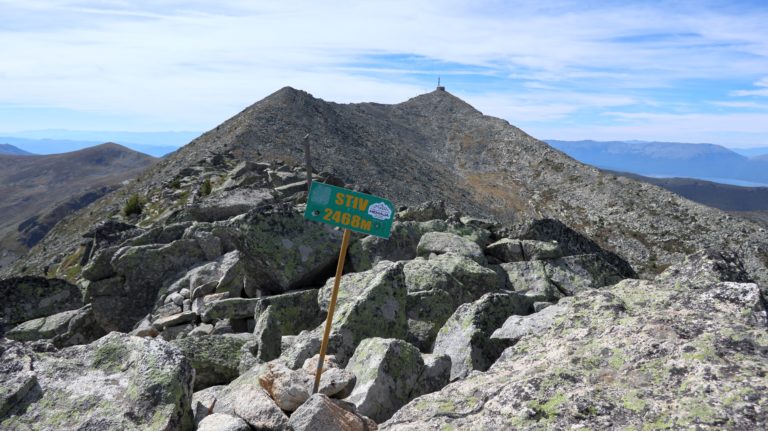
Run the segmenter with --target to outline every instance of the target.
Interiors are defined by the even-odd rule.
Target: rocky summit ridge
[[[766,234],[757,226],[688,201],[650,185],[602,173],[573,160],[504,121],[486,116],[442,89],[396,105],[330,103],[286,87],[250,107],[148,169],[139,178],[60,222],[0,283],[0,429],[284,430],[643,429],[764,429],[768,424],[768,341],[765,293]],[[307,194],[302,139],[310,133],[314,180],[383,195],[400,205],[390,239],[353,236],[318,395],[310,393],[342,232],[302,219]]]

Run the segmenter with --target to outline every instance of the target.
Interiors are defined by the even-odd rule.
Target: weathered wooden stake
[[[312,168],[311,164],[310,143],[309,139],[310,135],[309,133],[304,136],[303,141],[304,145],[305,157],[307,189],[307,193],[309,193],[312,181]]]
[[[327,347],[335,309],[336,305],[339,287],[344,265],[350,237],[350,230],[345,229],[343,235],[342,241],[334,282],[333,288],[326,321],[325,328],[320,350],[317,368],[313,390],[313,394],[318,392]]]

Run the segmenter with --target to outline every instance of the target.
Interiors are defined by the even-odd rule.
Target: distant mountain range
[[[0,154],[11,155],[30,155],[33,154],[23,150],[22,150],[12,145],[8,144],[0,144]]]
[[[555,148],[582,162],[604,169],[626,172],[653,177],[679,177],[699,179],[734,185],[751,186],[768,186],[768,159],[761,157],[750,158],[722,146],[710,144],[695,144],[660,142],[618,141],[601,142],[588,140],[584,141],[571,141],[549,140],[545,141]]]
[[[46,234],[61,219],[87,205],[121,185],[123,181],[133,178],[158,159],[113,143],[108,143],[69,153],[48,155],[0,155],[0,266],[5,266],[22,256]]]
[[[55,130],[37,131],[16,133],[11,136],[0,136],[0,145],[10,145],[29,153],[38,154],[59,154],[78,150],[99,145],[105,142],[114,142],[136,151],[158,157],[169,154],[199,135],[197,132],[120,132],[100,131],[102,132]]]

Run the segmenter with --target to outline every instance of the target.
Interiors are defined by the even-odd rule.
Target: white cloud
[[[324,99],[342,102],[365,101],[396,103],[433,87],[433,77],[481,66],[477,74],[492,74],[507,83],[486,88],[480,80],[450,88],[484,112],[538,127],[558,127],[535,123],[569,121],[588,111],[615,110],[629,105],[666,107],[671,102],[658,99],[653,90],[675,88],[684,80],[731,80],[754,81],[768,69],[768,16],[764,8],[733,14],[700,2],[688,6],[673,2],[655,6],[616,3],[611,6],[585,6],[580,2],[546,2],[451,1],[438,3],[423,1],[360,2],[232,1],[212,2],[152,1],[52,1],[0,2],[0,59],[0,105],[40,106],[139,117],[159,128],[194,129],[209,128],[284,85],[303,88]],[[359,65],[361,58],[402,53],[432,60],[446,66],[411,71],[407,65]],[[725,89],[723,95],[731,91],[762,92],[761,79],[754,90]]]

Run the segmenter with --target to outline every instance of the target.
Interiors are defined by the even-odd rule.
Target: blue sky
[[[148,131],[207,130],[283,86],[290,85],[329,101],[397,103],[434,88],[438,74],[447,89],[487,114],[500,117],[541,139],[630,139],[715,143],[733,147],[768,146],[768,1],[434,1],[217,1],[134,1],[0,0],[0,135],[45,129]]]

